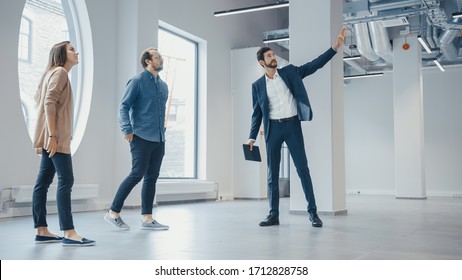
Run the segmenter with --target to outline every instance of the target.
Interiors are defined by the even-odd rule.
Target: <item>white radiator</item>
[[[170,195],[175,194],[198,193],[205,193],[212,192],[217,193],[217,183],[206,181],[193,180],[189,181],[190,180],[176,181],[167,181],[159,180],[157,183],[157,192],[156,190],[157,195]]]
[[[157,183],[156,197],[156,201],[159,202],[187,201],[194,200],[207,200],[212,199],[216,200],[218,195],[218,184],[214,182],[197,180],[180,180],[176,181],[160,180]]]
[[[71,199],[76,200],[93,199],[98,197],[98,192],[99,186],[96,184],[75,184],[72,188]],[[12,189],[11,195],[14,202],[19,203],[32,202],[32,196],[34,185],[20,185],[18,186],[14,186]],[[56,201],[56,191],[57,189],[56,185],[51,185],[48,191],[47,197],[47,201]]]

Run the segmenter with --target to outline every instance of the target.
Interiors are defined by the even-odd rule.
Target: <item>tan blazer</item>
[[[50,133],[55,136],[58,144],[57,152],[71,154],[70,145],[72,136],[73,114],[73,103],[72,90],[67,71],[62,67],[56,67],[47,72],[43,80],[41,87],[38,89],[35,97],[37,106],[37,124],[35,133],[34,144],[34,148],[45,148],[48,144]],[[55,115],[56,123],[56,131],[48,131],[46,119],[49,115]]]

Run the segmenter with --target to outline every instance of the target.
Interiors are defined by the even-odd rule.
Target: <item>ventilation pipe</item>
[[[407,7],[413,6],[420,5],[422,4],[422,0],[384,0],[380,1],[371,1],[370,6],[370,10],[371,12],[395,9],[401,9]]]
[[[371,40],[370,40],[368,24],[366,23],[356,23],[358,24],[354,24],[355,36],[356,40],[357,48],[360,54],[368,60],[371,61],[376,61],[380,59],[380,58],[374,51],[372,47]]]
[[[437,47],[436,44],[433,39],[433,29],[431,25],[427,22],[426,34],[425,36],[426,40],[431,48],[435,48]]]
[[[458,53],[458,51],[454,43],[454,39],[457,37],[460,30],[454,30],[448,29],[443,32],[439,38],[440,48],[441,51],[448,60],[453,60],[457,59]],[[452,20],[453,23],[458,23],[458,19],[457,18]]]
[[[459,11],[462,10],[462,0],[453,0],[457,6]]]
[[[372,45],[374,50],[376,54],[384,59],[388,63],[392,63],[393,59],[392,53],[392,49],[389,37],[388,32],[384,26],[378,21],[373,21],[368,23]]]
[[[432,27],[433,33],[432,31],[433,35],[432,34],[433,38],[433,39],[435,43],[437,46],[438,48],[440,45],[438,34],[438,28],[435,26]]]

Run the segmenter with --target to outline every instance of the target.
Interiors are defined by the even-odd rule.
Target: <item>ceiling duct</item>
[[[428,0],[421,0],[429,10],[426,13],[429,19],[433,25],[444,29],[438,39],[436,31],[437,30],[433,29],[433,35],[435,43],[438,45],[442,53],[447,60],[456,60],[458,56],[458,48],[454,43],[455,39],[462,28],[462,26],[459,22],[459,19],[455,18],[449,21],[445,11],[440,7],[440,1]],[[455,1],[458,6],[461,4],[460,1]]]
[[[453,60],[457,59],[458,55],[458,47],[457,49],[454,43],[454,39],[458,36],[459,30],[458,30],[449,29],[444,31],[441,35],[439,39],[440,47],[441,52],[444,54],[445,58],[449,60]],[[452,20],[453,23],[458,23],[458,19],[457,18]]]
[[[375,52],[372,46],[372,44],[370,38],[368,24],[366,23],[356,23],[358,24],[354,24],[355,35],[357,46],[357,48],[360,54],[368,60],[371,61],[376,61],[380,59],[380,58]]]
[[[426,33],[425,38],[431,49],[432,48],[436,48],[437,46],[433,39],[433,32],[434,30],[428,21],[426,23]]]
[[[400,9],[406,7],[414,6],[422,4],[422,0],[381,0],[383,1],[379,1],[372,3],[370,3],[370,11],[372,12],[376,11],[380,11],[396,9]]]
[[[454,0],[454,1],[457,6],[459,11],[461,11],[462,9],[462,0]]]
[[[289,49],[289,29],[287,28],[285,29],[275,30],[263,32],[263,41],[264,43],[268,43],[268,41],[272,41],[280,46],[284,48]]]
[[[448,18],[446,13],[440,6],[440,1],[428,0],[422,0],[422,1],[425,5],[427,7],[427,11],[425,12],[429,20],[431,21],[432,25],[439,27],[445,30],[453,29],[458,30],[462,30],[462,25],[458,23],[456,22],[458,21],[448,21]]]
[[[368,6],[367,12],[369,12],[369,15],[361,16],[364,12],[359,15],[355,15],[354,10],[349,10],[350,14],[346,13],[344,7],[344,12],[347,16],[344,20],[344,24],[354,24],[362,22],[366,22],[382,20],[382,21],[395,19],[400,16],[401,18],[420,14],[429,10],[421,4],[423,0],[383,0],[379,1],[370,2]],[[402,23],[401,26],[407,23]]]
[[[383,27],[387,28],[388,27],[393,27],[398,26],[409,25],[409,22],[406,17],[397,17],[399,18],[384,19],[379,21]]]
[[[350,1],[344,2],[343,11],[343,13],[349,16],[359,17],[363,17],[368,16],[371,14],[369,7],[369,1],[367,0],[354,0]]]
[[[369,31],[373,49],[374,49],[375,53],[389,63],[392,63],[393,59],[392,53],[392,49],[389,37],[388,32],[384,26],[380,22],[374,21],[368,23]]]
[[[422,53],[422,67],[434,67],[435,54],[437,60],[443,62],[444,66],[462,66],[462,18],[456,20],[453,16],[462,12],[462,0],[371,0],[367,1],[361,0],[345,0],[344,11],[344,25],[351,25],[354,32],[359,53],[364,57],[364,61],[373,61],[368,66],[368,71],[372,69],[382,71],[391,67],[393,63],[388,62],[389,57],[386,57],[389,49],[393,55],[392,45],[389,39],[407,35],[411,33],[420,35],[429,44],[432,54]],[[379,27],[384,27],[386,32],[391,37],[381,42],[374,41],[383,37],[377,34],[384,29],[378,29],[375,22],[380,23]],[[345,61],[345,71],[355,71],[362,64],[352,65]],[[382,51],[379,46],[387,41],[390,43],[390,48],[382,46]],[[367,28],[363,25],[357,25],[361,23],[368,23]],[[406,28],[396,28],[407,24]],[[382,59],[388,63],[382,64]],[[372,46],[369,45],[369,39]]]
[[[433,35],[432,33],[433,40],[437,46],[438,48],[440,44],[438,34],[438,28],[435,26],[433,26],[432,29],[433,33],[432,31]]]

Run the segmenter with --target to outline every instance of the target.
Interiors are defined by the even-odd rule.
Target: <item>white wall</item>
[[[35,176],[38,169],[39,158],[34,153],[21,110],[18,79],[18,64],[17,60],[18,38],[21,16],[25,1],[8,1],[8,9],[2,8],[6,1],[2,1],[0,12],[0,35],[1,41],[0,48],[0,83],[2,86],[0,97],[0,129],[1,133],[0,142],[0,147],[2,147],[2,156],[0,160],[0,187],[9,187],[15,184],[29,184],[35,180]]]
[[[462,74],[462,69],[447,69],[444,73],[435,68],[435,69],[423,72],[424,76],[423,80],[424,84],[424,107],[425,161],[427,193],[430,195],[449,195],[456,194],[462,196],[462,174],[461,170],[462,164],[462,112],[461,108],[462,102],[461,80]]]
[[[388,194],[395,195],[394,176],[393,104],[393,79],[391,73],[387,73],[384,77],[355,80],[345,87],[345,131],[346,153],[346,175],[347,193]],[[445,195],[462,194],[462,174],[459,169],[462,164],[462,128],[459,122],[462,118],[460,84],[461,68],[448,68],[446,72],[441,72],[436,69],[423,70],[424,135],[426,175],[426,186],[428,195]]]
[[[118,85],[116,77],[118,62],[121,58],[117,54],[117,35],[117,7],[112,0],[104,0],[102,1],[86,1],[92,30],[94,53],[94,80],[92,101],[89,118],[85,134],[79,148],[73,158],[75,178],[75,183],[97,183],[100,187],[100,201],[102,205],[109,203],[114,195],[115,180],[114,175],[116,148],[115,143],[120,142],[121,138],[118,128],[117,118],[118,92]]]
[[[346,172],[346,185],[347,193],[359,191],[369,193],[381,193],[394,194],[394,175],[393,98],[392,74],[386,74],[382,77],[376,78],[364,79],[353,81],[345,86],[345,142]]]
[[[232,57],[231,65],[232,73],[232,105],[233,109],[232,114],[232,170],[233,196],[237,198],[251,198],[258,199],[267,197],[267,170],[265,142],[263,136],[258,136],[255,145],[259,147],[262,158],[262,162],[248,161],[244,160],[242,144],[248,140],[250,130],[251,116],[253,112],[251,87],[253,83],[264,74],[263,69],[254,58],[259,48],[255,47],[235,50],[231,51]]]

